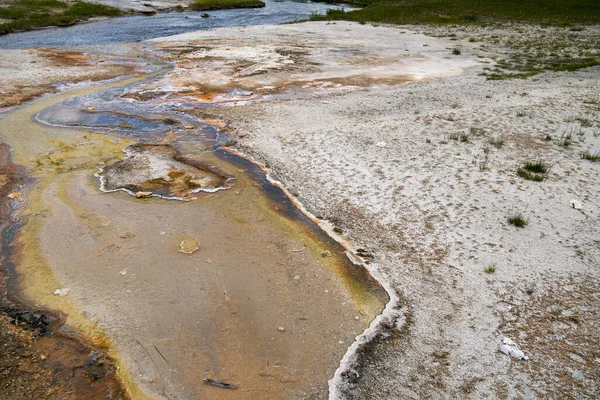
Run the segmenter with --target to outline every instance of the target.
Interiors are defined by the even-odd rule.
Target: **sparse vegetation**
[[[545,180],[551,168],[551,165],[543,161],[539,160],[529,161],[519,168],[518,168],[517,172],[518,176],[524,179],[539,182]]]
[[[570,133],[563,134],[560,139],[559,138],[558,144],[563,147],[567,147],[571,145],[573,142],[573,136],[572,132],[568,132]]]
[[[539,160],[534,160],[536,161],[529,161],[522,167],[525,169],[531,172],[543,174],[548,174],[551,168],[551,165],[543,161]]]
[[[197,11],[203,11],[224,9],[243,8],[255,8],[264,7],[265,3],[259,0],[196,0],[188,7],[192,10]]]
[[[592,127],[593,126],[593,122],[589,119],[587,118],[579,117],[574,119],[579,122],[581,127],[586,128]]]
[[[486,133],[485,129],[481,128],[474,127],[470,127],[469,129],[469,133],[475,136],[484,136]]]
[[[495,273],[496,269],[496,265],[495,264],[491,264],[484,268],[484,272],[488,274],[492,274]]]
[[[476,24],[497,25],[519,21],[555,26],[578,25],[572,30],[550,38],[545,35],[540,37],[524,35],[516,40],[506,40],[502,43],[513,50],[505,59],[496,60],[496,68],[481,73],[490,80],[525,79],[547,71],[573,71],[584,68],[600,65],[600,53],[596,52],[597,45],[594,39],[582,39],[575,33],[583,25],[600,23],[600,2],[593,0],[504,0],[500,2],[481,0],[455,0],[451,2],[442,2],[434,0],[347,0],[366,8],[347,12],[338,10],[322,15],[312,15],[310,19],[325,20],[348,20],[361,23],[370,22],[379,22],[397,24],[415,24],[472,25]],[[470,36],[469,42],[486,42],[486,38],[476,39]],[[449,40],[460,40],[456,34],[451,34]],[[500,43],[498,38],[492,38],[492,43]],[[452,54],[460,54],[460,50],[454,49]]]
[[[81,20],[99,16],[118,16],[124,12],[117,8],[104,5],[84,2],[77,2],[69,4],[58,0],[15,0],[8,3],[8,6],[0,7],[0,18],[9,21],[0,24],[0,34],[5,34],[17,31],[29,30],[41,27],[52,26],[66,26],[71,25]]]
[[[455,55],[460,55],[461,53],[461,51],[459,49],[455,48],[452,50],[452,54]]]
[[[461,142],[469,142],[469,134],[465,133],[454,133],[449,135],[449,139]]]
[[[498,149],[502,148],[504,144],[504,139],[501,136],[497,137],[491,138],[489,143],[493,146]]]
[[[584,159],[588,160],[592,162],[600,162],[600,152],[596,152],[594,153],[590,151],[587,151],[581,154],[581,158]]]
[[[509,215],[506,221],[510,224],[520,228],[523,228],[529,224],[528,220],[519,212],[514,212]]]
[[[479,167],[480,171],[484,171],[488,169],[489,159],[490,151],[489,147],[485,147],[483,150],[484,154],[483,158],[479,163]]]

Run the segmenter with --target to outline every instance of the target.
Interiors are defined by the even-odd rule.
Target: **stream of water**
[[[278,24],[310,18],[311,13],[325,13],[326,9],[337,8],[351,10],[356,8],[348,5],[330,4],[319,2],[279,0],[264,0],[266,6],[262,8],[248,9],[234,9],[209,12],[210,18],[203,18],[201,12],[181,12],[161,13],[151,16],[129,16],[88,22],[64,28],[50,28],[39,31],[23,32],[0,36],[0,49],[14,49],[38,47],[67,47],[104,45],[114,43],[131,43],[194,31],[221,27],[247,25]]]

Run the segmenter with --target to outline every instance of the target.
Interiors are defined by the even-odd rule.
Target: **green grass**
[[[496,68],[482,73],[488,80],[525,79],[546,72],[572,71],[600,65],[600,56],[597,52],[597,40],[584,40],[576,34],[583,30],[582,26],[600,23],[600,1],[596,0],[406,0],[346,0],[348,2],[360,5],[366,8],[347,12],[330,10],[324,15],[311,15],[312,20],[347,20],[365,23],[460,25],[500,26],[514,22],[525,22],[537,24],[541,26],[566,26],[572,29],[563,36],[554,39],[523,36],[513,43],[503,43],[515,50],[507,59],[496,61]],[[485,43],[486,39],[470,37],[468,41]],[[574,52],[569,46],[577,48]]]
[[[581,154],[581,158],[584,159],[588,160],[592,162],[600,162],[600,152],[593,153],[590,151],[588,151]]]
[[[549,173],[550,169],[551,169],[551,165],[543,161],[539,160],[534,160],[536,161],[530,161],[526,162],[522,168],[523,168],[528,171],[535,173],[545,174]]]
[[[600,23],[600,2],[595,0],[451,0],[348,0],[349,3],[357,4],[366,8],[346,13],[342,18],[336,14],[335,18],[357,21],[378,22],[400,24],[431,23],[440,24],[476,24],[503,21],[525,21],[550,25],[593,24]]]
[[[507,218],[507,222],[510,224],[520,228],[523,228],[529,224],[528,220],[520,213],[513,213]]]
[[[492,274],[495,273],[496,269],[496,268],[495,264],[491,264],[493,265],[490,265],[485,268],[484,267],[484,272],[488,274]]]
[[[217,10],[222,9],[245,8],[251,8],[264,7],[265,3],[259,0],[195,0],[195,2],[190,5],[190,9],[197,11]]]
[[[546,179],[549,172],[551,168],[551,165],[540,160],[536,160],[534,161],[529,161],[527,162],[517,170],[517,175],[524,179],[533,181],[540,182]]]
[[[0,8],[0,18],[11,20],[0,24],[0,34],[5,34],[17,31],[26,30],[49,26],[63,26],[70,25],[80,20],[98,16],[117,16],[123,14],[120,9],[103,5],[84,2],[76,2],[70,5],[64,2],[53,0],[16,0],[9,3],[9,6]]]

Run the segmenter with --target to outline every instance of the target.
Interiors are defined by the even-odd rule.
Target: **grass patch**
[[[459,142],[468,143],[469,141],[469,134],[465,133],[454,133],[449,135],[449,139],[454,140]]]
[[[551,165],[540,160],[536,160],[534,161],[529,161],[527,162],[517,170],[517,175],[524,179],[533,181],[540,182],[546,179],[549,172],[551,168]]]
[[[246,8],[255,8],[264,7],[265,3],[259,0],[195,0],[189,7],[191,10],[200,11],[216,10],[223,9]]]
[[[452,54],[455,55],[460,55],[461,53],[461,51],[459,49],[455,48],[452,50]]]
[[[588,160],[592,162],[600,162],[600,152],[593,153],[589,151],[588,151],[581,154],[581,158],[584,159]]]
[[[535,173],[545,174],[549,173],[550,169],[551,169],[551,165],[543,161],[539,160],[534,160],[536,161],[530,161],[526,162],[524,166],[521,168],[523,168],[528,171]]]
[[[484,272],[488,274],[492,274],[496,272],[496,268],[495,263],[484,268]]]
[[[66,26],[74,24],[77,21],[99,16],[115,16],[122,15],[123,11],[117,8],[104,5],[84,2],[77,2],[70,4],[55,0],[17,0],[10,2],[10,6],[0,8],[0,18],[11,20],[0,24],[0,34],[6,34],[17,31],[29,30],[41,27],[54,26]]]
[[[514,213],[510,215],[509,215],[506,221],[510,224],[520,228],[523,228],[529,224],[528,220],[520,213]]]
[[[597,41],[579,37],[577,32],[582,31],[584,25],[600,24],[600,0],[457,0],[450,1],[434,0],[346,0],[347,2],[359,5],[365,8],[352,11],[332,10],[323,15],[316,14],[311,15],[311,20],[346,20],[360,22],[403,24],[467,25],[497,26],[517,22],[526,22],[546,26],[566,26],[572,28],[561,37],[535,36],[523,35],[510,43],[503,43],[515,50],[506,60],[496,61],[497,68],[481,73],[489,80],[525,79],[547,71],[573,71],[594,66],[600,65],[600,55],[597,51]],[[470,37],[469,42],[485,41]],[[449,40],[460,40],[454,36]]]
[[[348,3],[357,4],[365,8],[346,13],[342,16],[336,16],[337,19],[402,24],[428,23],[441,24],[476,24],[503,21],[524,21],[552,25],[583,25],[600,23],[600,3],[596,0],[466,0],[443,1],[439,0],[347,0]]]
[[[558,142],[559,146],[566,147],[570,146],[573,142],[573,136],[572,132],[569,132],[569,133],[561,135],[561,137],[559,141]]]

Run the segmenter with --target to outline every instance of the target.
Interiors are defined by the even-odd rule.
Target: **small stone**
[[[128,271],[127,268],[119,272],[120,275],[123,276],[127,275]]]
[[[322,253],[321,251],[321,256],[324,258],[329,257],[331,256],[331,252],[329,251],[323,251]]]
[[[145,192],[139,191],[135,193],[135,197],[139,199],[148,198],[152,196],[152,192]]]
[[[281,326],[280,327],[279,325],[278,330],[282,332],[285,331],[285,328]]]
[[[502,342],[503,343],[500,348],[501,352],[508,355],[513,358],[520,360],[528,360],[528,357],[521,351],[516,343],[512,340],[508,338],[504,338]]]
[[[573,199],[569,201],[571,202],[570,203],[571,207],[577,210],[581,210],[583,208],[582,204],[579,200]]]
[[[63,288],[61,289],[57,289],[54,291],[54,295],[57,295],[62,297],[68,294],[70,290],[69,288]]]
[[[9,194],[6,196],[10,199],[14,199],[19,198],[23,195],[22,194],[21,192],[14,192]]]

